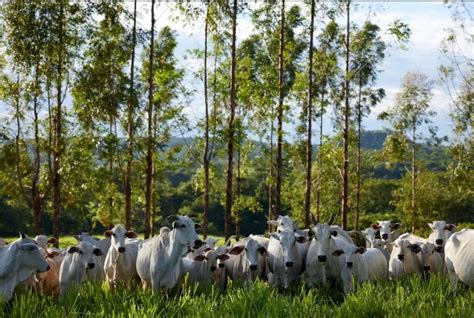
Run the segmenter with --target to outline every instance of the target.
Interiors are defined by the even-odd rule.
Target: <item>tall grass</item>
[[[248,287],[239,286],[231,284],[224,294],[212,288],[202,289],[190,287],[183,290],[180,296],[157,295],[140,289],[119,289],[113,293],[109,292],[104,284],[86,284],[79,289],[69,292],[63,298],[44,297],[31,293],[17,293],[11,301],[0,309],[0,314],[6,317],[135,317],[181,317],[185,316],[202,317],[350,317],[474,317],[474,292],[463,286],[453,289],[446,277],[438,276],[427,282],[416,276],[405,280],[362,284],[355,291],[345,297],[340,291],[330,287],[312,289],[302,286],[289,291],[280,291],[270,288],[263,282],[258,282]]]

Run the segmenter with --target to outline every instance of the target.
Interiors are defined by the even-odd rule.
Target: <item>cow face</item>
[[[53,237],[48,238],[47,236],[43,235],[40,235],[36,236],[35,239],[34,239],[38,245],[39,246],[44,249],[46,249],[48,248],[48,244],[54,244],[58,241]]]
[[[215,249],[217,256],[217,264],[218,268],[224,268],[225,266],[225,261],[230,258],[229,255],[226,254],[227,252],[226,248],[222,246],[220,246],[216,248]]]
[[[267,223],[277,227],[277,233],[281,233],[282,231],[289,230],[293,231],[295,230],[295,226],[293,221],[289,216],[285,216],[279,215],[277,219],[278,220],[271,220],[267,222]]]
[[[391,240],[391,221],[378,221],[379,226],[380,226],[379,230],[381,239],[384,240]]]
[[[36,244],[29,241],[32,239],[21,239],[12,244],[11,248],[16,253],[15,261],[19,263],[22,267],[33,271],[46,272],[49,268],[49,267],[42,253]]]
[[[187,216],[179,216],[174,218],[175,220],[173,223],[173,229],[175,232],[175,238],[180,244],[185,246],[192,247],[196,249],[203,245],[204,242],[199,239],[196,232],[196,228],[200,228],[200,225],[196,224]]]
[[[255,240],[251,236],[246,240],[244,245],[238,245],[233,247],[229,250],[229,254],[234,255],[238,255],[244,252],[245,254],[244,256],[247,262],[248,266],[251,271],[256,271],[258,267],[259,254],[263,256],[266,252],[266,249],[263,247]]]
[[[137,238],[137,234],[132,231],[128,231],[120,225],[115,227],[111,230],[106,231],[104,234],[105,237],[111,238],[111,247],[115,249],[118,253],[123,253],[127,250],[125,244],[126,238]]]
[[[413,253],[418,254],[421,250],[420,246],[417,244],[411,244],[408,240],[404,240],[402,239],[393,245],[393,248],[392,253],[396,253],[393,255],[397,255],[397,257],[400,261],[404,261],[405,260],[405,256],[409,253]]]
[[[356,257],[361,254],[365,253],[366,249],[363,247],[358,247],[352,244],[346,244],[342,249],[338,249],[333,252],[332,255],[338,257],[343,257],[345,265],[349,270],[352,270],[354,265],[357,261]]]
[[[456,226],[452,224],[448,224],[447,225],[445,221],[435,221],[432,223],[428,223],[429,227],[433,230],[434,240],[436,247],[436,251],[442,253],[444,250],[444,246],[451,233],[456,227]]]
[[[313,229],[314,235],[315,233],[315,238],[318,242],[317,247],[317,253],[319,262],[323,262],[323,263],[327,261],[327,257],[329,253],[330,241],[332,232],[328,223],[318,223]]]
[[[96,266],[93,256],[102,256],[103,254],[100,249],[88,242],[82,241],[77,245],[69,248],[67,253],[74,256],[76,262],[82,266],[86,269],[92,269]]]
[[[371,247],[373,248],[382,249],[386,246],[387,242],[385,241],[380,240],[382,239],[373,239],[371,242]]]
[[[436,246],[433,244],[429,243],[425,243],[421,245],[421,254],[422,266],[424,271],[430,271],[430,258],[432,258],[433,257],[436,250]]]
[[[376,237],[376,233],[378,232],[379,228],[375,229],[374,227],[369,227],[362,231],[367,241],[372,242]]]

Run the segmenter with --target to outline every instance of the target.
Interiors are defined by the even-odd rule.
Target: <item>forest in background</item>
[[[176,34],[169,26],[155,31],[154,0],[148,12],[141,12],[151,23],[151,31],[137,26],[136,2],[130,7],[119,1],[81,3],[31,1],[28,5],[12,2],[1,6],[0,99],[8,120],[0,125],[0,236],[10,236],[21,230],[30,233],[70,234],[85,230],[98,233],[112,224],[122,223],[148,236],[165,223],[166,215],[187,214],[202,223],[204,234],[223,235],[261,233],[267,228],[266,219],[289,213],[302,226],[309,226],[309,212],[323,219],[336,212],[344,228],[363,228],[378,219],[400,219],[408,229],[426,231],[426,222],[441,218],[456,223],[474,223],[474,90],[474,70],[472,56],[459,50],[458,41],[473,41],[467,26],[473,18],[471,4],[462,1],[450,4],[456,28],[450,29],[440,47],[448,63],[439,66],[440,79],[430,79],[421,73],[409,73],[405,75],[393,106],[378,116],[392,127],[387,131],[365,130],[363,120],[385,96],[383,87],[377,87],[377,77],[388,46],[404,47],[411,35],[410,26],[396,19],[386,31],[369,21],[359,26],[351,21],[352,2],[292,4],[282,1],[253,6],[234,1],[224,2],[182,3],[172,4],[178,21],[191,28],[204,20],[204,45],[189,52],[190,61],[201,60],[199,69],[191,74],[176,61]],[[430,106],[434,80],[444,83],[451,96],[450,115],[454,127],[451,139],[439,136],[430,119],[435,115]],[[199,123],[192,123],[182,109],[199,93],[204,95]],[[236,26],[244,13],[252,21],[256,31],[245,39],[237,39]],[[202,91],[196,92],[185,84],[190,80],[202,82]],[[332,126],[332,134],[321,134],[325,126]],[[390,34],[390,42],[382,40],[382,34]],[[287,127],[295,127],[291,134]]]

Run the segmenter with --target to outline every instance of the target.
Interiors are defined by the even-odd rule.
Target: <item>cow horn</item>
[[[333,223],[335,218],[335,214],[331,214],[331,215],[327,223],[330,225],[332,225],[332,223]]]
[[[170,222],[173,222],[179,219],[179,217],[175,215],[171,215],[165,218]]]

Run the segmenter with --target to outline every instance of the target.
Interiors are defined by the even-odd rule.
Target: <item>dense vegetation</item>
[[[60,2],[31,1],[26,5],[11,1],[1,6],[0,89],[1,108],[6,120],[0,127],[0,236],[13,236],[15,232],[69,234],[82,230],[98,232],[118,222],[151,236],[169,214],[187,214],[204,224],[204,234],[245,234],[265,232],[267,219],[286,213],[307,227],[309,211],[325,219],[330,213],[339,213],[344,228],[361,228],[378,219],[401,219],[407,228],[425,232],[427,220],[442,219],[457,223],[474,222],[473,72],[471,57],[458,51],[457,41],[466,36],[470,6],[453,6],[453,25],[441,47],[449,63],[440,67],[441,80],[452,90],[451,117],[454,129],[450,140],[437,135],[432,119],[433,80],[415,72],[405,75],[394,106],[379,115],[391,125],[390,131],[364,130],[364,119],[385,96],[385,89],[377,87],[377,78],[388,47],[405,47],[412,31],[403,21],[395,20],[386,30],[368,20],[361,26],[350,20],[351,3],[316,3],[285,6],[285,2],[245,5],[237,1],[169,4],[178,22],[192,28],[204,27],[204,45],[178,57],[176,33],[168,26],[156,31],[153,5],[148,12],[137,12],[136,5],[120,2]],[[238,38],[235,29],[241,18],[251,22],[255,28],[248,38]],[[196,121],[189,119],[184,110],[193,100],[201,117]],[[145,29],[136,21],[148,20],[153,29]],[[324,136],[322,126],[332,126],[332,132]],[[191,60],[194,69],[182,67]]]

